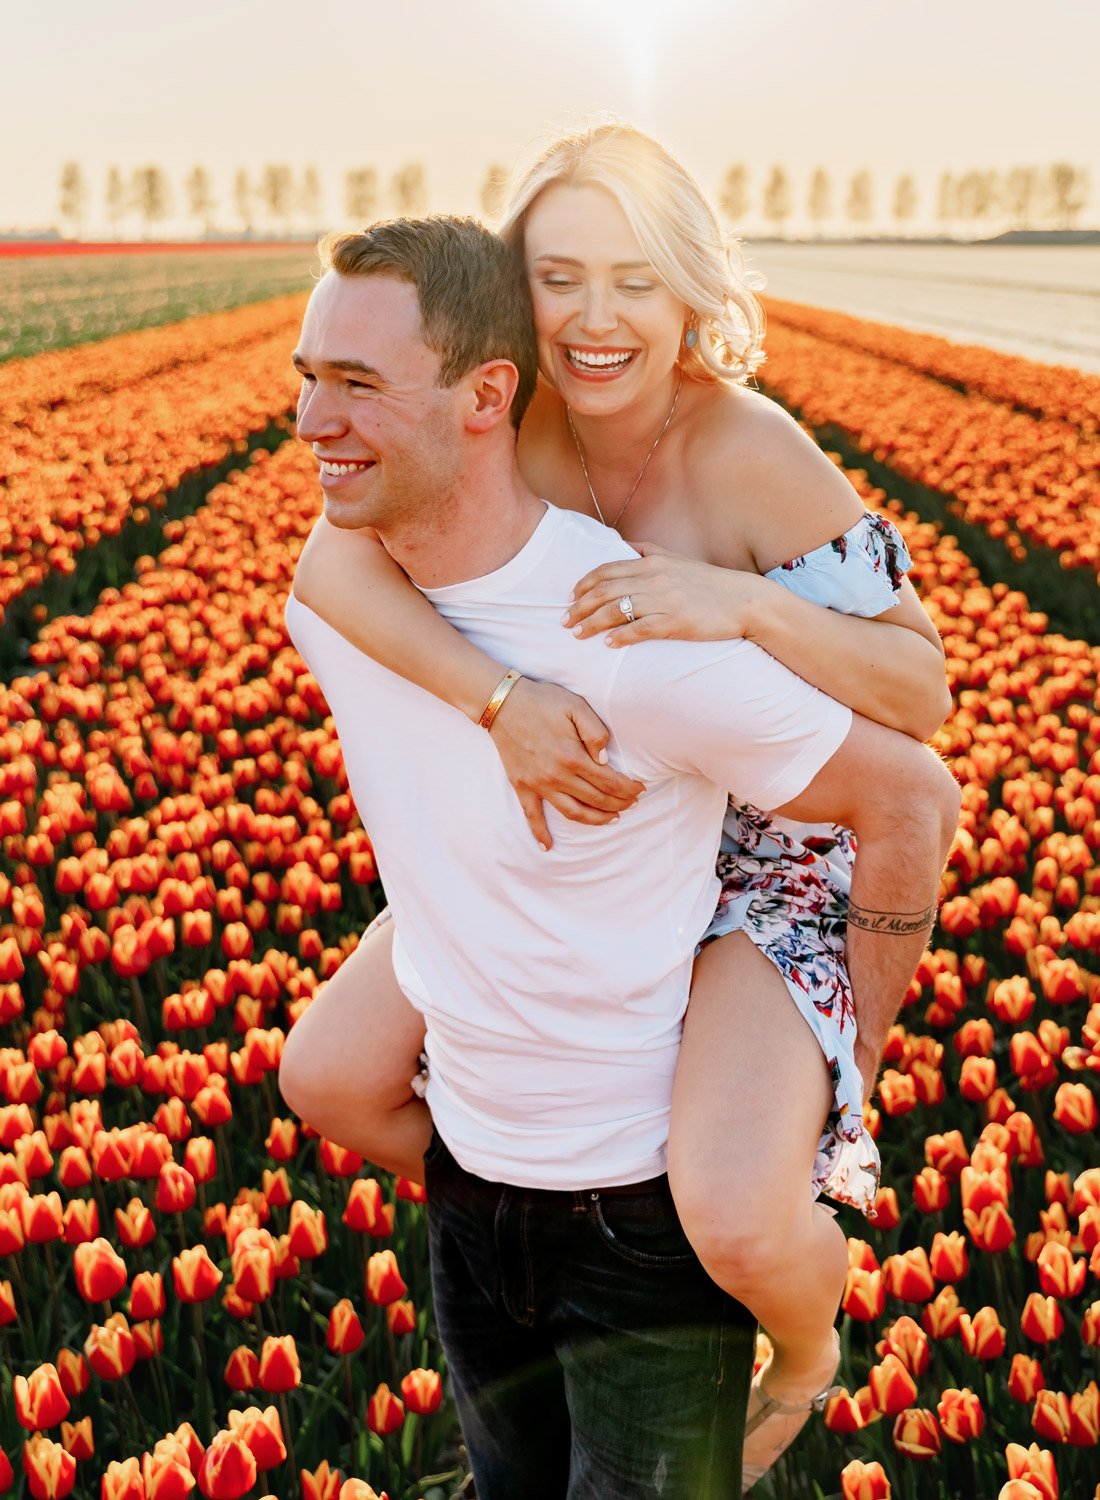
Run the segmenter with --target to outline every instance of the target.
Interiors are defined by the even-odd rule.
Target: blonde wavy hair
[[[518,255],[523,256],[525,215],[540,194],[554,183],[598,186],[610,193],[624,213],[643,252],[668,288],[692,310],[689,326],[695,326],[698,337],[694,347],[683,346],[680,362],[685,372],[699,379],[733,384],[744,383],[763,362],[764,311],[747,280],[741,251],[735,236],[724,233],[712,208],[692,176],[658,143],[631,125],[607,123],[561,138],[544,151],[520,179],[500,220],[499,233]]]

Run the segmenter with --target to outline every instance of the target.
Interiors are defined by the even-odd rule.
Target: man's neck
[[[420,588],[437,589],[484,576],[504,566],[525,547],[546,512],[543,504],[524,483],[517,468],[464,483],[441,501],[428,517],[420,516],[416,522],[377,531],[387,551]]]

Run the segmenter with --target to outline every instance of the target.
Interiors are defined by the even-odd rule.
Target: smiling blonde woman
[[[558,141],[519,183],[502,230],[527,271],[542,375],[518,441],[521,473],[536,493],[616,527],[640,554],[580,578],[561,626],[620,650],[652,639],[751,639],[811,683],[866,717],[923,740],[949,710],[941,643],[906,578],[906,547],[890,522],[867,512],[846,479],[785,412],[744,383],[762,361],[763,314],[741,275],[739,255],[689,174],[652,139],[617,124]],[[718,861],[721,895],[698,951],[672,1103],[667,1172],[684,1229],[711,1276],[759,1317],[775,1350],[753,1385],[746,1429],[746,1489],[793,1439],[832,1380],[839,1359],[834,1323],[847,1269],[846,1239],[821,1194],[872,1212],[879,1161],[861,1115],[884,1042],[929,931],[933,911],[870,912],[852,904],[853,842],[844,828],[792,824],[763,809],[730,803]],[[387,923],[375,927],[291,1032],[280,1078],[289,1101],[319,1129],[380,1165],[416,1178],[431,1129],[426,1108],[411,1086],[424,1028],[391,976]],[[302,557],[294,592],[357,647],[478,722],[507,670],[445,624],[369,533],[335,536],[322,520]],[[643,789],[608,764],[606,732],[586,703],[554,685],[519,679],[491,716],[491,735],[535,837],[547,848],[574,824],[625,818]],[[912,859],[935,859],[949,811],[910,831]]]

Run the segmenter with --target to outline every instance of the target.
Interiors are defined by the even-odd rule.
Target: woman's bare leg
[[[834,1323],[847,1271],[846,1238],[832,1215],[811,1200],[811,1169],[832,1096],[825,1056],[776,968],[741,932],[711,942],[697,958],[673,1095],[669,1147],[669,1180],[686,1233],[712,1278],[751,1310],[771,1337],[775,1352],[767,1375],[767,1395],[792,1404],[811,1399],[831,1379],[835,1364]]]
[[[283,1096],[300,1117],[330,1139],[383,1168],[418,1182],[422,1181],[422,1160],[431,1136],[431,1118],[427,1105],[411,1090],[411,1079],[417,1074],[424,1033],[424,1019],[411,1005],[395,981],[392,964],[393,923],[386,923],[368,933],[290,1030],[280,1066],[279,1083]]]

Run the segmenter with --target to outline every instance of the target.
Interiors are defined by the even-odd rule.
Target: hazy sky
[[[686,162],[713,195],[734,160],[749,164],[757,191],[773,162],[788,167],[800,203],[810,171],[823,164],[838,181],[863,166],[875,172],[881,202],[899,172],[915,172],[927,201],[939,171],[1067,161],[1089,167],[1093,187],[1087,220],[1100,220],[1100,112],[1096,108],[1100,5],[1090,0],[807,0],[428,0],[186,0],[51,0],[48,5],[13,4],[3,6],[0,86],[6,124],[0,156],[0,226],[54,223],[60,165],[71,158],[82,163],[96,208],[108,166],[162,165],[176,185],[197,162],[209,167],[224,205],[234,167],[257,170],[269,161],[318,167],[326,192],[324,218],[342,222],[342,178],[349,166],[375,165],[384,181],[405,161],[425,162],[433,208],[473,210],[488,162],[512,165],[528,144],[597,111],[613,111],[650,131]]]

